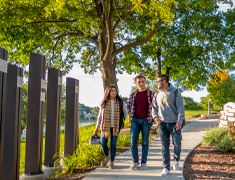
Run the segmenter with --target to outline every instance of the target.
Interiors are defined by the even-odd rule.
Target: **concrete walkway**
[[[188,124],[183,128],[182,133],[183,138],[182,141],[182,148],[180,164],[180,170],[176,171],[171,170],[169,174],[165,177],[159,176],[163,168],[162,164],[161,143],[159,138],[156,138],[156,140],[150,142],[147,166],[148,166],[147,170],[139,170],[141,169],[134,170],[130,170],[129,168],[132,162],[131,155],[131,151],[129,150],[116,157],[115,162],[115,169],[109,169],[107,165],[106,167],[101,166],[92,172],[83,179],[86,180],[139,180],[154,179],[162,180],[160,179],[169,180],[180,180],[184,179],[182,169],[183,171],[183,166],[185,159],[190,152],[201,142],[207,128],[209,129],[215,127],[218,123],[218,119],[211,119],[207,120],[194,121]],[[173,146],[171,143],[171,159],[173,156]],[[141,160],[141,146],[139,146],[139,154]],[[171,160],[171,167],[173,164],[173,160]]]

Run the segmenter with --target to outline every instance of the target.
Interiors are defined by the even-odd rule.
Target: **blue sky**
[[[91,107],[99,106],[103,98],[104,93],[103,90],[103,84],[101,76],[101,72],[98,71],[98,72],[93,75],[85,74],[79,64],[74,64],[73,69],[63,78],[63,82],[65,85],[66,81],[66,77],[71,77],[79,80],[79,102]],[[127,73],[123,73],[122,75],[118,74],[117,77],[120,80],[118,81],[119,93],[120,95],[125,97],[130,95],[131,89],[131,87],[135,85],[133,79],[136,75],[128,75]],[[204,90],[198,92],[194,91],[190,91],[184,92],[182,94],[183,96],[192,97],[196,102],[200,102],[200,97],[205,97],[208,93],[205,87]],[[220,5],[220,9],[226,11],[231,6],[224,5]],[[233,0],[233,1],[235,5],[235,0]]]

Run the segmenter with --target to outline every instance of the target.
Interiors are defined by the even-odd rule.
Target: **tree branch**
[[[138,41],[128,44],[123,47],[118,49],[115,52],[114,50],[111,56],[113,57],[122,52],[133,47],[134,47],[145,44],[145,43],[149,41],[159,29],[164,22],[165,21],[160,21],[154,28],[152,31],[145,39]]]
[[[74,33],[65,33],[58,35],[60,36],[55,37],[55,39],[60,39],[61,37],[70,36],[78,36],[83,37],[87,40],[93,43],[94,43],[97,48],[99,47],[99,44],[97,40],[99,39],[95,36],[92,37],[88,36],[85,37],[85,34],[80,30],[75,30],[78,32]]]

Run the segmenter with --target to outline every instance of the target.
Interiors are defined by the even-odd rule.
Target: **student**
[[[141,165],[140,169],[147,169],[147,165],[146,165],[149,146],[149,135],[151,127],[153,123],[152,114],[151,115],[152,105],[152,100],[154,93],[147,88],[146,87],[146,80],[144,76],[142,75],[137,75],[135,78],[135,82],[138,88],[138,90],[137,90],[130,95],[129,102],[129,107],[128,105],[130,119],[131,123],[131,138],[130,140],[132,156],[133,163],[131,164],[130,169],[134,170],[137,169],[138,163],[139,165],[138,145],[138,141],[140,132],[142,132],[142,156]]]
[[[97,119],[96,128],[94,132],[95,135],[100,127],[101,131],[101,143],[102,149],[106,157],[101,165],[106,166],[110,160],[109,166],[110,170],[114,168],[114,161],[116,153],[116,145],[119,133],[122,126],[127,116],[127,111],[126,106],[124,102],[119,96],[117,90],[115,86],[111,84],[106,87],[103,101],[102,101],[101,105]],[[107,143],[110,138],[111,149],[110,154],[112,155],[109,155],[109,150],[107,144]]]
[[[164,168],[160,175],[165,176],[169,173],[170,169],[170,153],[169,149],[170,143],[170,136],[171,134],[174,147],[174,161],[173,170],[179,170],[179,163],[181,151],[181,142],[182,138],[181,131],[183,120],[185,117],[183,100],[180,93],[177,91],[169,81],[168,76],[163,74],[158,76],[157,84],[158,88],[158,92],[154,96],[152,104],[152,114],[154,119],[158,125],[159,132],[161,140],[162,146],[162,152],[163,164]]]

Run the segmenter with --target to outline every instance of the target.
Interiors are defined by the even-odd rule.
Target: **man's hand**
[[[175,126],[176,130],[178,130],[182,129],[182,124],[178,123],[177,122]]]
[[[162,121],[160,119],[156,119],[155,121],[158,125],[161,124]]]
[[[94,134],[97,134],[98,130],[98,127],[96,127],[95,131],[94,129]]]

